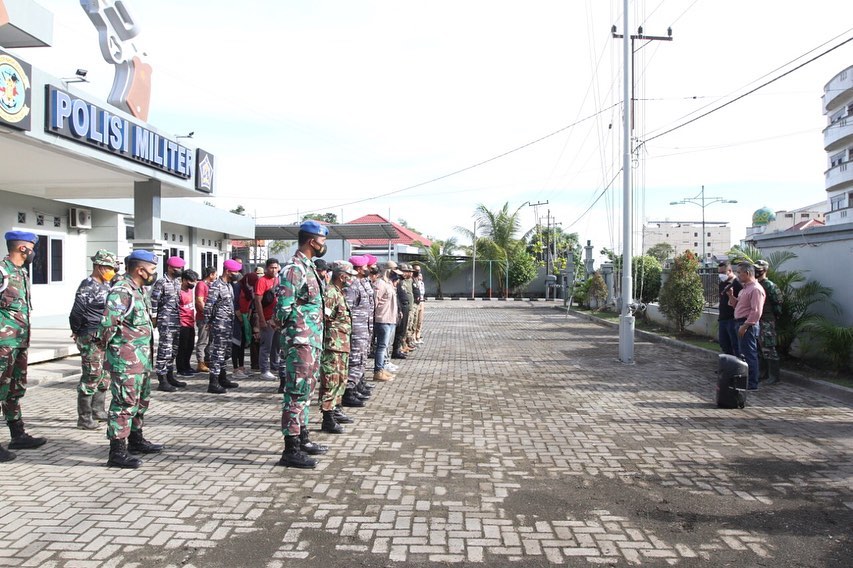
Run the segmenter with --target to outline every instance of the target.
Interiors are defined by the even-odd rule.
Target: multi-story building
[[[791,230],[801,230],[817,226],[823,226],[825,222],[827,205],[825,201],[815,204],[791,210],[782,210],[774,211],[770,208],[764,207],[754,212],[752,226],[746,228],[746,238],[744,242],[751,242],[751,237],[760,234],[766,234]]]
[[[705,221],[703,225],[702,221],[648,221],[643,228],[643,252],[656,244],[669,243],[675,250],[676,255],[680,254],[689,249],[700,257],[704,254],[705,263],[709,262],[716,256],[724,255],[731,247],[731,230],[727,222],[711,221]]]
[[[828,158],[828,168],[825,174],[825,184],[830,210],[826,217],[826,225],[832,225],[853,222],[853,65],[838,73],[825,85],[822,99],[824,112],[828,120],[828,124],[824,131],[824,145]]]

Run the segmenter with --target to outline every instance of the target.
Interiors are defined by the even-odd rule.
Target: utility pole
[[[705,229],[706,224],[705,219],[705,208],[710,205],[717,203],[734,204],[738,202],[735,200],[730,200],[720,197],[705,197],[705,190],[702,184],[700,192],[697,196],[690,198],[683,198],[679,201],[673,201],[669,205],[693,204],[700,206],[702,210],[702,219],[701,223],[702,231],[702,258],[701,267],[705,268],[707,259],[705,246],[707,237]]]
[[[623,34],[616,34],[617,28],[613,24],[611,31],[613,37],[623,39],[623,163],[622,167],[623,181],[623,250],[622,283],[622,301],[619,331],[619,360],[625,364],[634,364],[634,330],[635,320],[631,307],[633,301],[632,278],[632,192],[630,175],[631,171],[631,134],[633,127],[633,74],[634,53],[633,44],[635,39],[672,41],[672,28],[667,29],[668,36],[645,36],[641,25],[636,35],[629,35],[630,25],[629,0],[623,0]]]
[[[536,221],[537,237],[538,239],[540,236],[540,229],[539,231],[540,223],[540,218],[538,214],[538,207],[544,205],[548,205],[550,201],[546,200],[545,202],[540,202],[532,203],[529,201],[525,204],[534,208],[534,216]]]
[[[477,221],[476,218],[474,222],[473,239],[473,249],[472,272],[472,291],[471,296],[472,300],[475,299],[476,275],[476,256],[477,234]]]

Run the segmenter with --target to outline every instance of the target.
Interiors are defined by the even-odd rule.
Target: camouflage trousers
[[[347,384],[349,353],[324,350],[321,355],[320,374],[320,407],[322,411],[332,411],[339,402],[345,391]]]
[[[110,403],[106,435],[110,439],[124,439],[128,437],[131,431],[137,431],[143,428],[144,415],[150,405],[151,381],[151,373],[147,373],[126,375],[118,373],[111,373],[111,389],[112,399]]]
[[[281,424],[282,434],[286,437],[299,436],[301,429],[308,427],[310,401],[319,378],[321,350],[305,344],[290,344],[283,341],[284,364],[279,367],[284,379],[284,392],[282,402],[282,411]]]
[[[348,364],[348,374],[346,384],[346,388],[356,388],[364,379],[365,368],[370,345],[370,335],[364,335],[358,336],[354,335],[351,338],[350,350]]]
[[[414,338],[417,342],[422,339],[422,329],[424,320],[425,306],[423,301],[416,305],[416,322],[414,328]]]
[[[179,323],[168,322],[161,324],[158,322],[159,339],[155,367],[156,375],[164,375],[170,370],[174,370],[175,366],[175,361],[178,349],[180,327]]]
[[[81,362],[82,372],[80,382],[77,391],[88,396],[94,395],[96,391],[105,391],[109,390],[110,382],[110,374],[104,367],[105,350],[96,342],[94,334],[85,334],[87,335],[77,337],[76,342],[81,358]]]
[[[779,356],[776,348],[778,344],[775,322],[771,321],[760,321],[760,330],[758,340],[760,359],[767,360],[778,360]]]
[[[229,321],[224,324],[217,322],[211,323],[209,334],[209,361],[208,366],[211,373],[218,375],[222,369],[226,368],[228,360],[231,358],[232,348],[232,329],[231,322]]]
[[[27,348],[0,346],[0,405],[7,421],[21,420],[22,416],[20,401],[26,393],[27,385]]]

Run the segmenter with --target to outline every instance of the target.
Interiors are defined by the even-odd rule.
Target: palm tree
[[[782,313],[776,319],[777,347],[782,355],[788,356],[794,340],[801,336],[804,331],[817,322],[821,317],[811,309],[817,304],[826,302],[837,312],[840,308],[831,300],[832,289],[815,280],[807,280],[804,271],[798,270],[782,271],[779,266],[798,256],[790,251],[778,251],[765,255],[757,248],[750,246],[743,247],[734,246],[727,255],[734,260],[753,263],[759,260],[766,260],[770,266],[766,277],[779,287],[782,298]]]
[[[448,278],[459,269],[462,265],[454,259],[453,253],[457,246],[455,238],[451,238],[444,241],[437,240],[433,241],[431,247],[421,247],[421,254],[424,259],[416,263],[435,279],[437,288],[437,299],[443,299],[442,287],[442,282]]]
[[[500,210],[494,211],[490,210],[483,204],[479,204],[475,210],[474,218],[476,222],[477,235],[472,230],[458,226],[454,229],[472,242],[476,239],[476,247],[479,259],[486,260],[500,261],[493,264],[494,276],[502,294],[506,277],[506,263],[513,253],[518,241],[516,236],[520,229],[519,208],[511,212],[507,201]]]

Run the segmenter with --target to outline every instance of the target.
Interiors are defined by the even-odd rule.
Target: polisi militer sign
[[[112,111],[105,109],[51,85],[46,86],[46,131],[130,160],[141,163],[182,179],[190,179],[195,172],[195,154],[193,150],[163,136]]]
[[[5,52],[0,49],[0,123],[17,129],[29,131],[31,127],[31,66]]]

